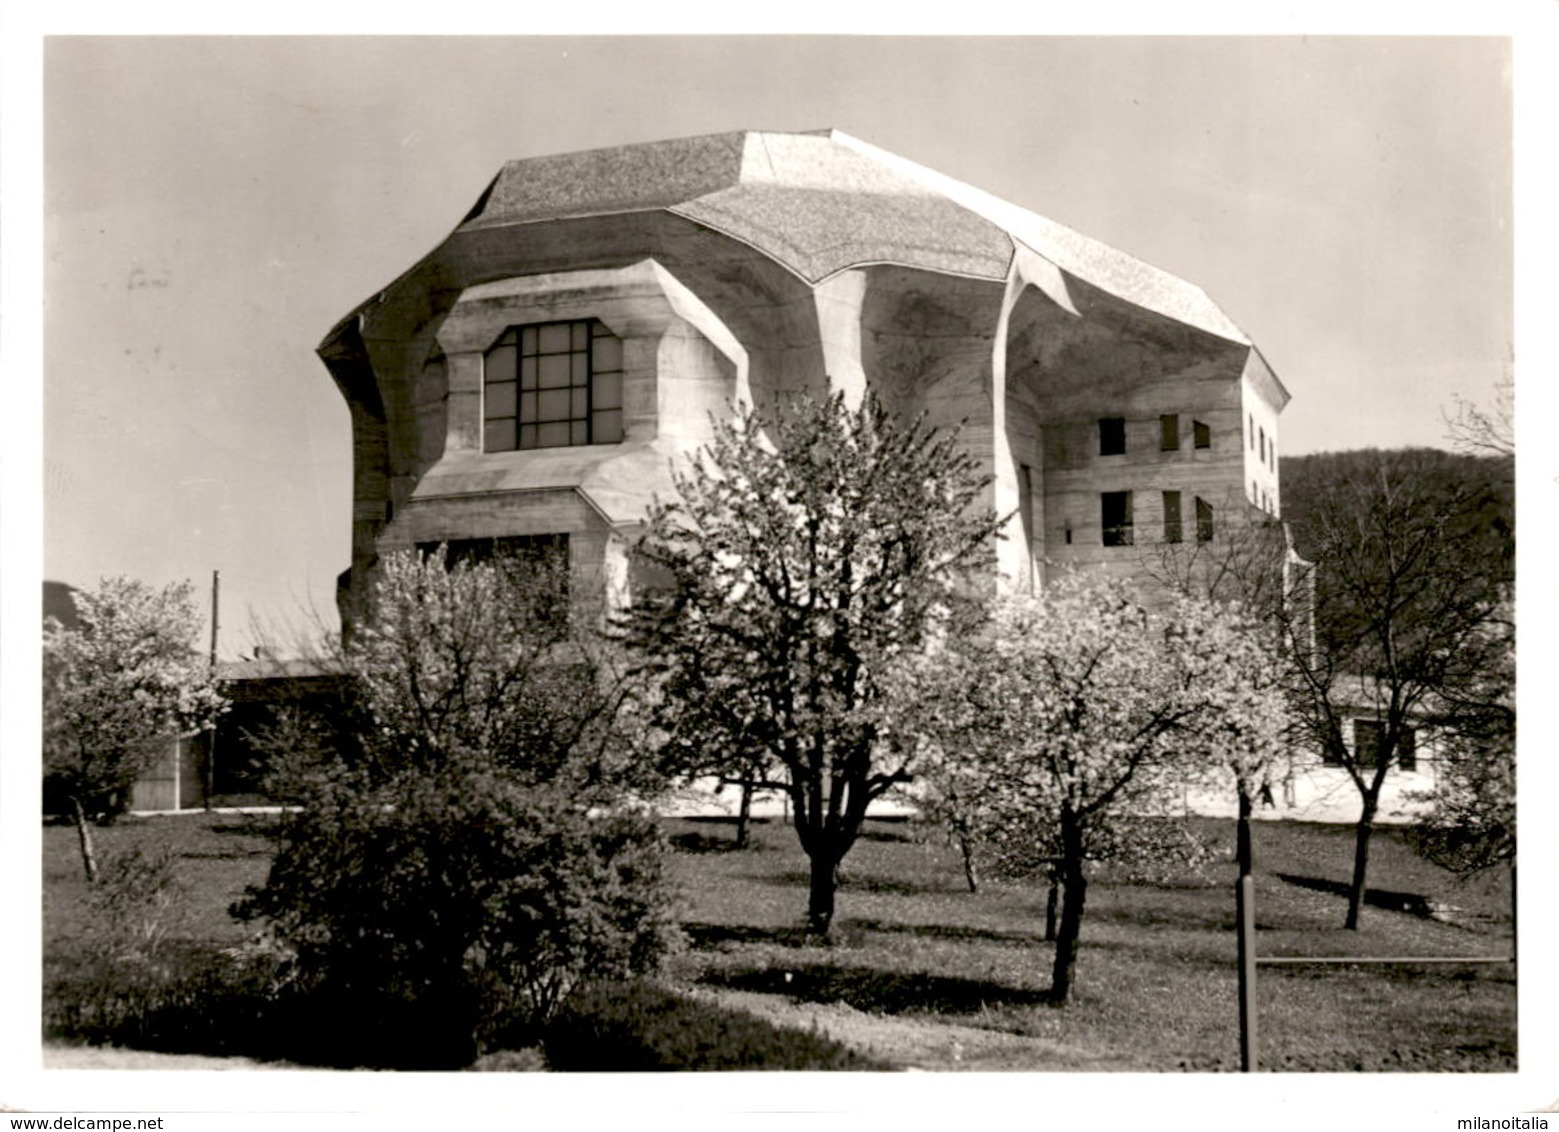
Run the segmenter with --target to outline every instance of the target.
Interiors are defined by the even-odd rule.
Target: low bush
[[[134,957],[81,950],[56,960],[44,989],[44,1035],[52,1040],[127,1046],[158,1051],[298,1059],[288,1028],[301,1020],[287,995],[280,965],[274,962],[240,962],[225,953],[190,947],[170,950],[156,965]]]
[[[328,985],[302,985],[288,959],[207,951],[188,951],[155,968],[105,956],[82,956],[61,968],[45,989],[45,1037],[53,1040],[212,1056],[235,1056],[336,1068],[451,1070],[464,1068],[475,1058],[470,1001],[366,995]]]
[[[468,1065],[480,1051],[544,1024],[574,985],[585,978],[623,978],[653,970],[676,939],[661,879],[661,838],[650,820],[627,815],[588,815],[546,788],[521,786],[505,775],[454,767],[396,779],[393,790],[375,790],[355,782],[315,792],[314,805],[290,818],[267,883],[234,909],[244,917],[264,919],[294,953],[299,987],[327,1018],[342,1015],[364,1020],[363,1036],[382,1035],[367,1053],[373,1061],[442,1069]]]
[[[550,1068],[560,1071],[785,1070],[872,1070],[886,1067],[818,1033],[774,1026],[750,1014],[677,995],[646,981],[594,983],[572,994],[543,1033],[543,1046]]]

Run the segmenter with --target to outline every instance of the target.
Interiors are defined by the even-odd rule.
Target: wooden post
[[[1238,878],[1236,888],[1237,935],[1238,943],[1238,1000],[1241,1053],[1241,1068],[1243,1072],[1255,1072],[1258,1066],[1254,892],[1254,877],[1247,873]]]

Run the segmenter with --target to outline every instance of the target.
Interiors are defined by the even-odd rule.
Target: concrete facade
[[[1030,588],[1070,565],[1137,573],[1143,547],[1175,534],[1165,509],[1178,497],[1180,538],[1190,542],[1257,515],[1279,515],[1276,442],[1287,393],[1245,335],[1196,287],[1044,218],[833,130],[809,134],[733,133],[517,161],[507,164],[443,243],[330,331],[319,351],[351,409],[354,448],[353,555],[338,596],[349,622],[377,555],[395,548],[500,537],[566,535],[573,593],[623,600],[629,587],[628,553],[652,498],[671,493],[670,467],[708,439],[710,419],[740,400],[764,404],[795,391],[873,391],[892,409],[942,425],[962,424],[964,444],[992,473],[991,503],[1015,516],[992,564],[1008,586]],[[546,400],[528,401],[523,377],[499,381],[506,331],[564,324],[595,342],[620,343],[620,370],[575,387],[572,443],[525,448],[504,439],[547,419]],[[604,443],[577,442],[609,396]],[[595,371],[605,346],[577,347],[573,364]],[[1129,492],[1129,539],[1119,518]]]

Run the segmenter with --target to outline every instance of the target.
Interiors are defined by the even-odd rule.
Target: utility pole
[[[220,574],[219,570],[213,570],[211,589],[211,622],[209,664],[214,676],[217,664],[217,658],[219,627],[219,594]],[[211,811],[215,784],[215,725],[213,724],[207,729],[207,739],[204,782],[204,809]]]
[[[219,592],[220,574],[219,570],[213,570],[212,575],[211,604],[211,624],[209,662],[212,668],[216,668],[219,627]]]

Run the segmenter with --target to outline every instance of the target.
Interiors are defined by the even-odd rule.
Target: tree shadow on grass
[[[680,925],[692,949],[700,951],[717,950],[739,945],[776,945],[788,947],[798,947],[816,944],[818,940],[801,927],[764,928],[747,925],[720,924],[690,920]]]
[[[1233,932],[1236,924],[1232,895],[1227,910],[1205,910],[1188,911],[1182,908],[1159,908],[1126,903],[1090,907],[1087,912],[1088,920],[1097,923],[1119,924],[1148,928],[1192,931]],[[1258,930],[1268,927],[1265,923],[1258,923]]]
[[[241,815],[240,820],[215,822],[207,827],[210,833],[222,836],[272,839],[280,830],[284,820],[282,816],[273,814]]]
[[[732,836],[713,836],[695,831],[679,834],[669,839],[671,845],[677,851],[697,855],[746,851],[752,849],[751,845],[745,847],[738,845]]]
[[[961,890],[946,883],[921,883],[876,875],[846,871],[840,878],[837,891],[841,894],[852,892],[910,896],[955,894]],[[766,883],[783,887],[808,887],[810,883],[810,874],[802,870],[790,870],[760,879]]]
[[[797,1001],[826,1003],[843,1002],[860,1011],[889,1015],[916,1012],[968,1015],[999,1005],[1015,1006],[1048,1004],[1051,1000],[1048,990],[1015,987],[991,981],[933,975],[925,972],[900,972],[809,963],[792,969],[754,968],[709,972],[701,980],[708,984],[757,993],[786,995]]]
[[[1466,988],[1474,984],[1495,984],[1513,988],[1518,984],[1514,964],[1494,963],[1470,963],[1466,965],[1426,964],[1407,960],[1402,962],[1364,962],[1357,965],[1307,964],[1280,965],[1263,968],[1263,977],[1270,973],[1295,982],[1335,983],[1341,978],[1376,981],[1384,980],[1393,984]]]
[[[917,830],[906,822],[901,820],[893,823],[902,828],[884,828],[879,824],[892,819],[873,819],[873,824],[862,828],[856,838],[861,841],[884,843],[914,843],[918,841]]]
[[[1419,894],[1385,889],[1367,888],[1365,895],[1365,905],[1424,918],[1433,918],[1434,910],[1429,899]],[[1349,894],[1350,886],[1343,882],[1285,873],[1277,873],[1278,878],[1289,884],[1346,898]]]
[[[913,936],[918,938],[960,941],[982,941],[1028,945],[1044,943],[1042,927],[1029,931],[1011,931],[949,924],[893,922],[875,919],[852,918],[841,922],[841,927],[847,930]]]

